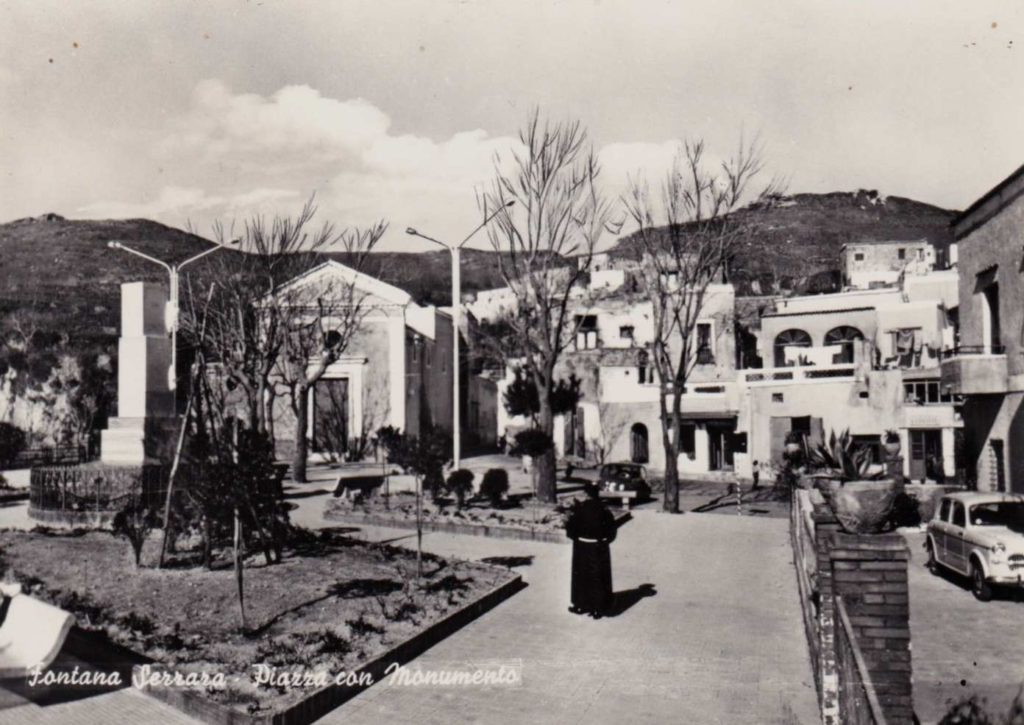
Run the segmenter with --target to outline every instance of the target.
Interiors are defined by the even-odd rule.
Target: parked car
[[[603,464],[600,468],[598,486],[602,497],[622,497],[623,493],[634,493],[628,498],[647,499],[651,494],[651,488],[646,479],[646,471],[643,465],[629,462]]]
[[[1024,576],[1024,495],[998,493],[959,492],[945,495],[941,498],[935,516],[928,524],[925,544],[928,554],[928,567],[935,574],[942,567],[970,578],[973,595],[980,601],[989,601],[995,586],[1008,586],[1021,587]]]

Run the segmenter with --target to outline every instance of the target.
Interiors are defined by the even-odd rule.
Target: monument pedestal
[[[165,319],[168,294],[165,286],[147,282],[123,283],[121,290],[121,336],[119,340],[117,417],[109,419],[108,428],[101,433],[101,462],[114,465],[140,465],[144,463],[168,462],[173,455],[178,420],[175,407],[175,392],[171,387],[172,343]]]

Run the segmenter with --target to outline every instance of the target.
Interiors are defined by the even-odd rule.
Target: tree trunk
[[[421,579],[423,575],[422,560],[422,476],[416,475],[416,522],[417,544],[416,557],[417,577]]]
[[[307,440],[308,426],[308,410],[309,406],[308,387],[304,385],[299,385],[296,392],[296,415],[295,448],[292,466],[292,477],[295,482],[302,483],[307,482],[307,466],[308,444]]]
[[[679,485],[678,462],[682,420],[679,411],[680,404],[674,393],[673,409],[670,414],[664,402],[665,394],[663,389],[661,397],[661,412],[663,420],[663,444],[666,462],[665,466],[663,510],[670,513],[679,513]]]
[[[241,628],[244,632],[247,628],[244,598],[243,567],[243,563],[241,558],[242,536],[242,525],[238,509],[236,508],[234,512],[233,553],[233,557],[237,588],[238,598],[240,609]]]
[[[551,503],[557,503],[556,464],[556,457],[553,445],[546,453],[533,458],[533,466],[537,480],[537,497],[540,501]],[[550,438],[553,434],[554,424],[554,418],[549,399],[549,394],[540,394],[540,409],[537,420],[538,428]]]
[[[678,464],[678,454],[672,450],[674,446],[669,443],[665,446],[666,462],[665,471],[663,511],[674,513],[679,513],[679,487]]]

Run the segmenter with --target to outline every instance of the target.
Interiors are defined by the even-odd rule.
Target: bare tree
[[[308,391],[330,365],[343,353],[362,318],[362,306],[352,282],[335,283],[311,296],[308,289],[290,283],[325,260],[325,251],[346,252],[346,264],[358,271],[387,226],[381,221],[366,229],[337,230],[333,224],[312,225],[317,209],[311,198],[296,217],[278,216],[269,221],[260,215],[245,221],[240,253],[221,253],[208,260],[194,294],[202,297],[206,286],[216,284],[216,290],[206,314],[203,344],[207,359],[218,366],[222,384],[235,392],[234,397],[250,427],[274,439],[274,400],[282,391],[289,395],[292,410],[297,415],[294,478],[304,482],[306,475]],[[199,318],[194,314],[184,314],[181,327],[198,340]],[[215,239],[224,242],[233,232],[218,223],[214,228]]]
[[[664,511],[679,512],[679,485],[678,462],[681,441],[682,399],[686,383],[700,358],[697,322],[703,316],[711,285],[725,280],[727,265],[741,238],[749,231],[739,216],[733,213],[748,197],[760,198],[777,193],[779,184],[774,180],[757,193],[749,188],[763,169],[762,150],[756,141],[748,144],[741,138],[736,155],[714,167],[706,161],[704,141],[685,142],[663,182],[659,202],[653,201],[647,183],[641,178],[632,178],[623,201],[637,229],[630,239],[639,262],[638,275],[644,297],[651,302],[653,331],[649,357],[658,379],[662,441],[666,457]],[[658,217],[664,218],[660,226],[655,222]]]
[[[613,230],[612,207],[598,189],[599,166],[583,125],[579,121],[555,122],[544,119],[535,110],[518,136],[523,148],[507,158],[496,157],[494,183],[479,196],[484,213],[501,209],[488,231],[492,246],[499,252],[500,273],[516,299],[505,325],[515,356],[521,359],[525,376],[537,388],[539,407],[537,427],[551,437],[555,423],[551,399],[558,360],[573,340],[577,326],[571,310],[571,299],[590,269],[594,249],[603,232]],[[552,450],[539,457],[538,498],[550,502],[556,501],[555,454]]]

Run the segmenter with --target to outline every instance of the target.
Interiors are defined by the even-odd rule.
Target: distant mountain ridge
[[[880,195],[877,191],[860,190],[853,192],[838,192],[781,196],[739,210],[734,214],[753,226],[755,233],[737,250],[731,272],[731,278],[741,296],[824,292],[834,290],[838,284],[840,251],[844,244],[863,242],[903,241],[926,239],[944,253],[953,239],[950,224],[958,213],[906,198]],[[626,234],[611,251],[612,256],[624,256],[630,254],[634,239]]]
[[[118,284],[133,280],[165,281],[167,274],[156,265],[126,253],[108,249],[107,242],[117,240],[160,259],[179,262],[209,247],[208,239],[146,219],[108,220],[68,220],[54,213],[0,224],[0,319],[22,304],[41,305],[52,309],[56,324],[87,334],[86,329],[109,331],[117,326],[119,313]],[[835,286],[840,248],[850,242],[927,239],[943,250],[952,240],[950,224],[956,212],[900,197],[884,197],[875,191],[863,191],[783,196],[735,212],[753,225],[757,233],[737,255],[732,275],[741,295],[762,295],[825,291]],[[410,292],[421,303],[450,305],[450,256],[445,250],[421,252],[377,252],[371,255],[365,271]],[[503,286],[496,251],[465,249],[462,254],[462,290],[469,292]],[[632,239],[626,234],[609,250],[612,256],[628,254]],[[327,253],[328,257],[345,262],[344,253]],[[203,274],[201,262],[194,273]]]

